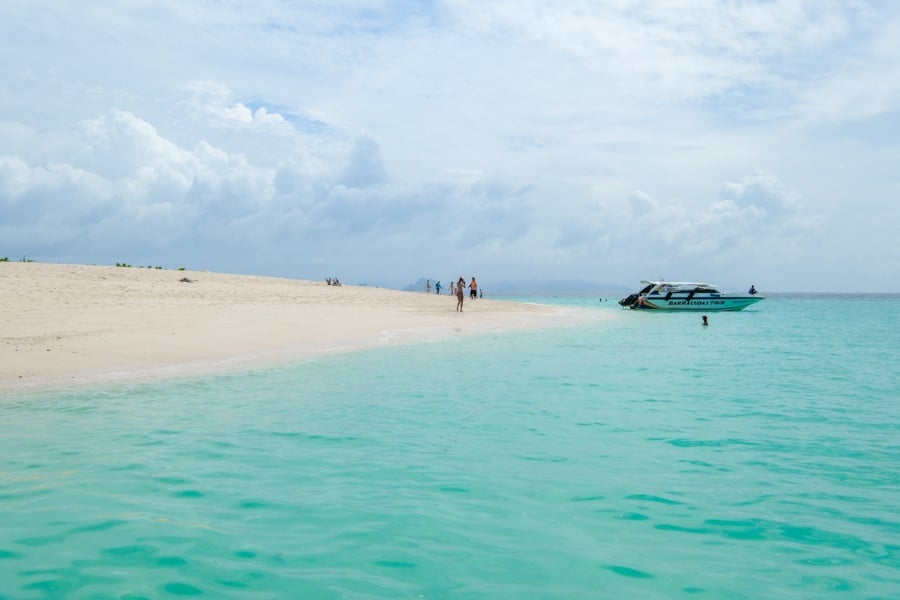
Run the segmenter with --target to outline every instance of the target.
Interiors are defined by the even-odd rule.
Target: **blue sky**
[[[401,287],[419,278],[478,277],[481,282],[578,279],[635,286],[643,278],[702,280],[741,290],[753,283],[763,291],[900,291],[900,19],[900,3],[855,1],[516,1],[344,2],[125,0],[100,3],[6,0],[0,9],[0,257],[110,265],[121,262],[315,279],[335,274],[347,282]]]

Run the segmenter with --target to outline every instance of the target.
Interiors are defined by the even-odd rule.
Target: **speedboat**
[[[721,292],[716,286],[704,283],[685,282],[643,281],[641,290],[619,301],[620,305],[633,309],[651,309],[677,311],[734,311],[741,310],[764,299],[752,285],[748,293]]]

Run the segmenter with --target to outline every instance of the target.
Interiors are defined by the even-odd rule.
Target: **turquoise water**
[[[332,356],[289,367],[219,377],[5,398],[0,409],[0,598],[168,598],[198,595],[221,598],[889,598],[900,597],[900,360],[900,297],[775,297],[740,313],[710,313],[710,327],[700,326],[700,316],[626,311],[591,298],[546,300],[605,312],[611,319],[575,327],[499,334]]]

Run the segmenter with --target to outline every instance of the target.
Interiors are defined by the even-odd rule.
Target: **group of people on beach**
[[[462,313],[465,294],[464,290],[467,286],[464,277],[460,276],[457,282],[451,282],[449,291],[449,295],[457,297],[457,305],[456,310]],[[469,297],[473,300],[479,297],[483,297],[483,290],[479,290],[477,279],[473,276],[468,284],[469,292]],[[442,286],[440,281],[436,281],[434,288],[437,295],[441,295]],[[431,289],[431,284],[430,279],[426,281],[426,293],[430,293]]]

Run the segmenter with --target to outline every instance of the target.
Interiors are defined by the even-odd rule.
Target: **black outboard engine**
[[[632,307],[637,301],[639,297],[639,293],[633,293],[625,298],[619,301],[619,304],[624,307]]]

